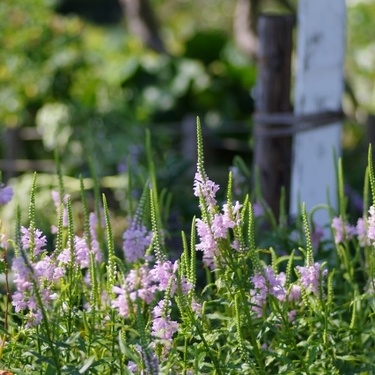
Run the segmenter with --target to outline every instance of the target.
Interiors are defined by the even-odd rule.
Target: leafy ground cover
[[[64,177],[58,172],[58,184],[52,192],[51,204],[56,210],[56,217],[48,234],[39,230],[36,209],[38,177],[33,176],[27,226],[21,226],[21,216],[26,214],[17,209],[13,222],[2,222],[1,248],[2,254],[1,271],[4,277],[5,293],[1,301],[1,335],[0,358],[1,368],[15,374],[334,374],[371,374],[375,372],[373,361],[375,332],[373,323],[375,265],[374,261],[375,211],[369,196],[375,197],[375,180],[371,156],[366,174],[362,218],[352,218],[347,216],[342,167],[338,167],[339,211],[335,212],[328,204],[317,207],[308,214],[302,202],[300,214],[290,223],[283,210],[280,218],[275,218],[262,200],[259,189],[239,200],[236,170],[230,173],[225,200],[219,201],[217,184],[208,177],[204,165],[201,129],[198,121],[198,162],[191,193],[195,198],[201,214],[192,220],[190,233],[182,232],[182,246],[179,259],[171,261],[166,241],[168,230],[162,225],[166,199],[158,190],[149,137],[147,151],[149,178],[138,201],[128,196],[126,227],[120,242],[113,233],[113,220],[105,195],[101,196],[96,182],[91,193],[81,177],[81,205],[73,205],[71,196],[65,194]],[[314,213],[320,209],[328,210],[332,223],[320,229],[314,222]],[[8,204],[13,196],[12,188],[1,186],[0,205]],[[5,228],[14,225],[16,229],[13,238],[5,239]],[[93,206],[87,202],[89,193],[96,197]],[[132,173],[129,169],[128,184],[132,183]]]

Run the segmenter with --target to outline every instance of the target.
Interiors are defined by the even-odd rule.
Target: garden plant
[[[16,209],[14,222],[3,222],[0,243],[2,253],[1,272],[4,277],[4,294],[0,303],[1,314],[0,369],[15,374],[345,374],[375,374],[374,354],[375,266],[375,209],[369,197],[375,197],[375,179],[370,149],[364,184],[363,217],[348,218],[341,163],[337,167],[339,212],[324,203],[307,213],[302,201],[300,212],[294,220],[288,220],[281,201],[281,217],[276,219],[263,201],[259,187],[240,202],[235,199],[236,176],[230,171],[225,201],[220,202],[216,195],[220,187],[209,178],[204,165],[201,126],[197,121],[198,158],[192,191],[200,210],[200,216],[192,218],[191,233],[183,233],[179,259],[172,261],[165,240],[168,228],[163,228],[164,200],[158,189],[148,135],[147,152],[149,178],[137,203],[130,197],[121,250],[113,234],[110,212],[105,195],[100,196],[98,184],[94,184],[95,204],[91,207],[87,199],[87,190],[81,177],[81,212],[74,212],[70,195],[65,195],[64,180],[57,161],[59,186],[51,193],[58,214],[47,237],[38,227],[38,218],[35,210],[37,174],[33,180],[27,226],[21,226],[21,217],[26,213]],[[324,229],[315,224],[314,215],[317,210],[327,210],[331,221]],[[0,206],[12,200],[13,189],[2,185],[0,192]],[[16,226],[13,238],[4,238],[7,226]],[[129,168],[129,185],[133,174]]]

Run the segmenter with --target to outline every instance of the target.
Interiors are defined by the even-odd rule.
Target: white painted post
[[[311,114],[324,111],[339,111],[341,107],[341,101],[344,85],[343,70],[345,50],[345,34],[346,12],[345,0],[299,0],[298,16],[297,65],[295,96],[295,115]],[[337,208],[335,165],[336,161],[333,156],[333,148],[339,157],[341,153],[341,122],[299,133],[294,136],[293,149],[291,192],[291,214],[296,214],[298,210],[298,200],[305,202],[308,213],[316,204],[327,203],[327,187],[329,188],[330,202],[333,207]],[[328,213],[320,209],[314,217],[316,222],[321,225],[328,224]]]

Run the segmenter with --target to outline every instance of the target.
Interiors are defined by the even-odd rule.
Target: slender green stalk
[[[345,222],[346,216],[346,203],[347,199],[345,195],[344,182],[344,177],[341,158],[340,157],[338,164],[338,190],[339,194],[338,198],[339,202],[339,214],[343,221],[344,222]]]
[[[286,269],[286,287],[288,287],[291,281],[291,277],[293,269],[293,263],[294,259],[295,249],[293,249],[289,257]]]
[[[302,208],[302,217],[304,228],[306,243],[306,265],[311,267],[314,263],[313,255],[313,251],[311,237],[308,220],[306,211],[306,207],[305,203],[303,203]]]
[[[160,211],[160,206],[158,197],[158,193],[156,176],[155,167],[152,155],[151,140],[151,136],[149,131],[146,132],[146,149],[148,166],[148,170],[150,178],[151,190],[150,188],[151,201],[153,206],[152,209],[152,214],[154,217],[155,225],[152,230],[157,230],[157,234],[158,244],[161,253],[166,253],[165,246],[165,242],[163,233],[159,230],[162,228],[162,223]]]
[[[188,343],[188,339],[187,335],[185,335],[184,340],[184,349],[183,353],[184,369],[183,375],[187,375],[187,363],[188,347],[189,349]]]
[[[194,287],[196,284],[196,250],[195,246],[196,242],[195,219],[195,216],[192,221],[191,229],[190,244],[190,264],[188,276],[189,281],[191,282]]]
[[[35,238],[35,206],[36,186],[37,174],[35,173],[34,172],[32,186],[30,195],[29,216],[29,222],[30,220],[29,227],[30,238],[29,243],[29,256],[32,263],[34,260]]]
[[[254,217],[251,204],[249,201],[248,207],[249,205],[248,212],[248,234],[249,254],[254,268],[258,271],[262,270],[262,266],[261,266],[259,258],[256,252],[255,233],[254,221]]]
[[[16,207],[15,216],[15,245],[14,249],[15,255],[16,258],[20,256],[20,252],[22,248],[21,235],[21,214],[19,205],[17,203]]]
[[[369,174],[369,167],[366,167],[364,180],[363,193],[363,215],[364,219],[366,217],[370,206],[369,203],[369,194],[370,187]]]
[[[58,178],[59,186],[60,205],[63,204],[63,199],[65,194],[64,189],[65,191],[64,186],[63,177],[61,167],[61,161],[57,150],[56,148],[54,154],[56,169]]]
[[[108,253],[107,276],[107,294],[112,300],[114,296],[113,287],[115,286],[116,278],[115,252],[114,247],[114,240],[113,235],[112,228],[109,216],[109,211],[107,201],[105,195],[102,195],[105,220],[106,224],[107,240]],[[113,308],[111,311],[111,352],[113,357],[116,357],[115,348],[116,333],[115,322],[115,312]],[[112,362],[111,367],[111,374],[114,370],[114,362]]]
[[[181,235],[182,241],[183,252],[180,258],[181,260],[180,265],[182,274],[188,275],[189,273],[189,249],[187,240],[184,231],[181,231]]]
[[[238,294],[236,294],[235,297],[235,310],[236,318],[235,316],[236,322],[236,328],[239,346],[241,353],[241,354],[246,362],[248,363],[250,367],[254,369],[254,366],[249,357],[245,349],[244,345],[244,341],[242,333],[241,323],[241,319],[239,301]]]
[[[150,198],[151,196],[151,219],[153,235],[153,239],[152,241],[154,252],[156,256],[157,260],[163,263],[166,261],[166,257],[163,251],[161,244],[160,231],[158,226],[157,213],[157,208],[156,210],[157,203],[153,200],[155,199],[155,195],[151,190]]]
[[[104,193],[102,197],[103,199],[103,205],[106,225],[107,237],[108,256],[107,273],[107,292],[108,296],[113,296],[113,288],[115,285],[116,272],[115,259],[114,241],[111,224],[109,216],[109,211],[106,198]]]
[[[282,186],[281,188],[280,207],[279,224],[280,228],[282,228],[286,229],[288,224],[288,219],[286,207],[286,193],[285,186]]]
[[[368,168],[370,185],[372,196],[372,205],[375,205],[375,177],[373,164],[372,153],[372,146],[370,143],[368,153]]]

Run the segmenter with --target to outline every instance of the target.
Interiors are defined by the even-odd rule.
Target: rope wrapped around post
[[[258,137],[271,138],[286,136],[290,136],[302,131],[306,131],[312,129],[325,126],[345,119],[345,115],[342,110],[337,111],[325,111],[304,115],[298,115],[289,112],[271,113],[256,113],[253,117],[254,121],[255,121],[254,136]]]

